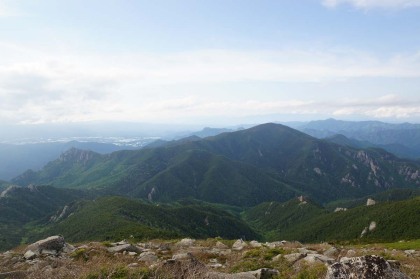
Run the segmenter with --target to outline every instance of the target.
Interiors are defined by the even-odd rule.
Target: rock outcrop
[[[90,242],[74,247],[66,243],[62,236],[52,236],[29,245],[26,250],[8,251],[0,254],[0,278],[84,278],[93,272],[92,268],[102,268],[106,263],[105,277],[110,279],[117,268],[131,275],[147,272],[149,278],[220,279],[263,279],[276,278],[280,271],[284,278],[302,278],[306,271],[316,272],[317,278],[335,279],[354,278],[366,279],[375,278],[387,279],[393,278],[398,279],[415,278],[420,271],[420,251],[412,249],[407,250],[395,249],[391,251],[380,247],[336,247],[327,243],[305,245],[295,242],[280,241],[265,243],[237,241],[238,250],[232,249],[218,240],[194,240],[190,239],[178,242],[157,240],[140,243],[130,243],[123,241],[112,243]],[[399,259],[401,263],[376,256],[357,256],[375,253],[387,253]]]
[[[25,259],[29,260],[33,259],[42,254],[47,255],[58,255],[62,252],[71,252],[75,248],[65,242],[64,237],[59,235],[57,236],[52,236],[42,240],[40,240],[28,246],[24,255]]]
[[[370,198],[368,198],[366,204],[366,206],[371,206],[376,204],[376,201]]]
[[[242,239],[238,239],[232,246],[232,249],[236,251],[240,251],[244,249],[244,248],[248,246],[248,244],[244,241]]]
[[[409,279],[409,277],[397,269],[395,264],[392,265],[383,258],[375,255],[367,256],[349,258],[343,257],[340,261],[333,264],[329,266],[325,279],[346,279],[350,278],[367,279],[373,279],[377,278],[386,279]]]

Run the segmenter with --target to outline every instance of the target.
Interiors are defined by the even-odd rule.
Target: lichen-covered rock
[[[48,254],[55,254],[59,252],[64,248],[65,244],[64,237],[59,235],[57,236],[52,236],[42,240],[40,240],[28,246],[26,250],[29,251],[29,250],[38,255],[43,253]]]
[[[329,266],[325,279],[349,279],[353,278],[362,279],[373,279],[377,278],[384,279],[409,279],[409,277],[394,267],[397,265],[390,266],[392,265],[381,257],[373,255],[367,256],[348,258],[343,258],[339,261]]]

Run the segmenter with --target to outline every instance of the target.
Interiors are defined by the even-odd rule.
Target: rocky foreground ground
[[[389,250],[378,245],[362,246],[335,246],[327,243],[306,245],[296,242],[283,241],[267,243],[260,243],[256,241],[247,242],[242,240],[233,241],[218,239],[199,240],[187,239],[176,241],[154,241],[139,243],[123,241],[117,243],[95,242],[77,245],[67,244],[62,236],[53,236],[27,246],[0,254],[0,279],[5,278],[138,278],[206,278],[210,279],[261,278],[361,278],[420,278],[420,251],[412,250]]]

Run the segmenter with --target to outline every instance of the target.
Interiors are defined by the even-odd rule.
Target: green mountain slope
[[[295,190],[286,184],[276,180],[275,175],[271,176],[255,167],[250,165],[230,160],[225,157],[198,150],[192,150],[185,159],[179,163],[164,170],[145,183],[143,189],[149,192],[148,197],[150,200],[169,201],[177,200],[186,197],[193,197],[197,199],[210,202],[243,206],[255,205],[268,200],[287,200],[297,195]],[[144,192],[139,194],[144,197]]]
[[[321,207],[316,205],[311,202],[308,202],[304,199],[300,200],[294,199],[284,203],[274,202],[264,203],[243,212],[243,217],[250,225],[258,230],[265,238],[270,240],[295,239],[294,232],[295,234],[294,228],[299,224],[305,223],[310,221],[318,216],[326,213],[326,210]]]
[[[328,210],[333,211],[338,207],[345,208],[351,208],[359,206],[366,205],[367,199],[370,198],[378,202],[400,201],[414,198],[420,195],[420,189],[406,188],[396,188],[398,189],[393,189],[383,192],[375,194],[360,198],[347,200],[339,200],[331,202],[325,205]]]
[[[212,202],[222,202],[238,205],[254,205],[264,201],[284,201],[295,195],[302,193],[322,203],[344,198],[356,198],[398,187],[418,187],[420,183],[420,165],[415,162],[400,159],[382,150],[374,149],[356,149],[319,140],[291,128],[277,124],[265,124],[248,129],[199,140],[174,142],[166,146],[135,151],[122,151],[104,155],[73,149],[63,154],[59,159],[48,164],[42,171],[36,172],[29,171],[13,180],[18,185],[39,184],[49,184],[59,187],[100,188],[114,194],[123,194],[147,199],[151,196],[157,200],[168,201],[189,196]],[[237,197],[222,196],[235,193]]]
[[[346,196],[351,197],[363,196],[367,194],[383,191],[393,187],[416,187],[420,186],[419,167],[417,163],[400,159],[382,150],[374,149],[357,149],[342,146],[313,138],[305,134],[282,125],[270,124],[264,124],[242,131],[224,134],[203,141],[195,142],[216,153],[221,154],[231,159],[242,161],[279,174],[289,184],[322,202]]]
[[[185,237],[204,238],[220,236],[231,239],[242,237],[249,239],[259,238],[257,234],[245,223],[231,214],[215,206],[199,204],[175,205],[157,205],[120,197],[105,197],[93,201],[85,202],[75,205],[74,211],[71,215],[57,223],[50,224],[43,233],[44,235],[61,234],[67,239],[73,241],[96,240],[117,240],[133,238],[139,240],[154,238],[168,238]]]
[[[77,190],[65,189],[59,189],[48,186],[38,186],[22,187],[12,186],[5,190],[1,193],[0,202],[0,250],[13,247],[20,243],[26,232],[24,225],[28,223],[53,214],[65,205],[77,200],[90,197],[88,193]]]
[[[246,221],[250,223],[252,227],[257,228],[268,240],[279,239],[294,239],[305,242],[333,241],[342,240],[385,241],[394,241],[404,239],[416,239],[420,238],[420,196],[412,199],[401,201],[380,203],[373,206],[362,206],[350,209],[346,211],[330,212],[317,207],[309,202],[305,204],[299,203],[295,201],[283,204],[266,204],[255,207],[245,212],[244,217]],[[373,226],[373,221],[376,227],[369,232],[369,226]],[[362,231],[366,228],[367,232],[361,237]]]

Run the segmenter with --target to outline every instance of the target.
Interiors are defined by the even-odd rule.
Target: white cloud
[[[238,116],[284,113],[296,114],[331,113],[338,115],[348,115],[354,113],[366,115],[394,115],[399,117],[405,115],[395,110],[376,110],[381,107],[388,107],[405,101],[394,96],[386,96],[378,100],[348,100],[343,107],[340,103],[325,103],[316,99],[282,98],[260,99],[257,92],[239,101],[233,101],[226,97],[232,92],[226,91],[201,94],[199,90],[185,89],[190,87],[201,88],[216,84],[235,84],[246,82],[323,83],[351,80],[355,78],[420,78],[420,57],[419,53],[393,56],[386,59],[379,59],[373,55],[351,51],[280,50],[275,52],[216,50],[161,54],[153,54],[99,55],[90,53],[78,55],[57,53],[53,51],[48,52],[20,46],[0,43],[0,122],[8,121],[25,123],[64,122],[99,120],[170,121],[177,117],[184,119],[227,115]],[[416,114],[416,110],[408,110],[410,115]],[[241,94],[233,91],[236,96]]]
[[[415,7],[420,6],[420,0],[323,0],[322,2],[325,6],[330,7],[335,7],[341,4],[349,4],[361,9],[378,8],[404,8]]]
[[[409,99],[397,96],[399,95],[390,94],[376,98],[368,98],[361,100],[360,99],[346,100],[343,103],[329,106],[332,108],[337,108],[331,113],[336,116],[347,116],[356,115],[376,118],[380,119],[387,118],[401,119],[410,118],[415,118],[420,116],[420,98],[414,99]]]

